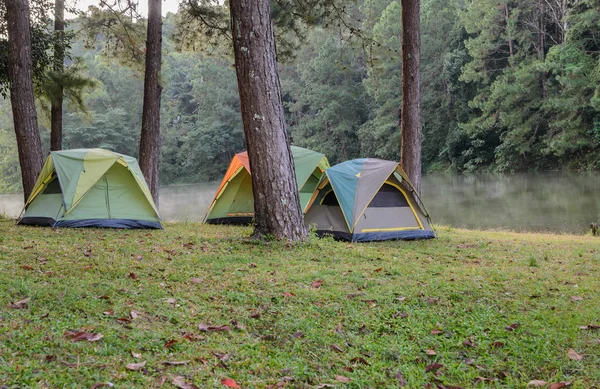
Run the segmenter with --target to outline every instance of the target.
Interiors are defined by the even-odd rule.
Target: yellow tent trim
[[[376,232],[395,231],[414,230],[418,230],[421,228],[413,227],[400,227],[398,228],[394,228],[370,229],[364,229],[360,232]]]

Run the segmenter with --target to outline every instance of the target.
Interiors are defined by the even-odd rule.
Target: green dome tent
[[[247,224],[251,222],[254,215],[254,204],[249,160],[247,152],[235,154],[228,168],[205,217],[205,222],[211,224]],[[293,156],[301,206],[304,211],[325,169],[329,168],[329,163],[325,155],[314,151],[299,147],[291,146],[292,156]]]
[[[53,151],[47,158],[31,194],[25,205],[19,225],[36,225],[58,227],[102,227],[125,228],[162,228],[159,214],[138,164],[135,158],[101,149],[72,149],[74,150]]]
[[[430,224],[429,216],[413,187],[400,165],[396,162],[368,158],[348,161],[327,169],[308,205],[305,217],[307,227],[315,226],[319,235],[329,234],[337,238],[356,242],[401,239],[405,240],[434,238],[435,234]]]

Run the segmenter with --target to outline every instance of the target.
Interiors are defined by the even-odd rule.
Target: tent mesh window
[[[321,205],[334,206],[339,206],[339,203],[337,198],[333,190],[330,190],[324,197],[322,203],[321,201]]]
[[[380,189],[371,202],[368,207],[386,208],[387,207],[410,207],[405,197],[401,191],[397,188],[389,184],[384,184]]]
[[[54,179],[49,183],[47,185],[43,193],[44,194],[58,194],[62,193],[58,179],[55,176]]]

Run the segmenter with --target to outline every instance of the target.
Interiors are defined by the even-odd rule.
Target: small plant
[[[529,261],[529,266],[532,267],[538,267],[538,263],[536,258],[534,256],[530,256]]]

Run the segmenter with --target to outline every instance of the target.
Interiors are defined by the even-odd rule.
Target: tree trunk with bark
[[[421,98],[420,91],[420,0],[402,0],[401,4],[402,8],[402,95],[401,128],[402,137],[401,152],[401,164],[418,193],[420,193],[421,181],[421,141],[420,102]]]
[[[144,92],[142,126],[139,150],[139,160],[140,168],[146,180],[157,207],[159,203],[158,189],[159,185],[160,129],[160,101],[162,88],[160,84],[162,33],[161,0],[148,0],[148,19],[145,66]]]
[[[269,0],[230,0],[230,8],[236,69],[244,130],[251,169],[255,212],[255,237],[271,236],[277,239],[297,241],[306,239],[307,235],[299,200],[293,161],[284,114],[277,63],[274,31]]]
[[[51,108],[51,125],[50,148],[53,152],[62,149],[63,110],[63,86],[58,84],[57,95],[52,97]],[[64,58],[65,54],[64,45],[64,30],[65,26],[64,17],[64,0],[55,0],[55,37],[56,41],[54,47],[54,71],[61,74],[64,72]]]
[[[6,0],[6,7],[8,42],[8,73],[10,88],[11,103],[22,177],[24,196],[26,202],[34,186],[43,164],[41,142],[38,128],[36,110],[34,100],[32,73],[32,58],[29,13],[30,13],[28,0]]]

